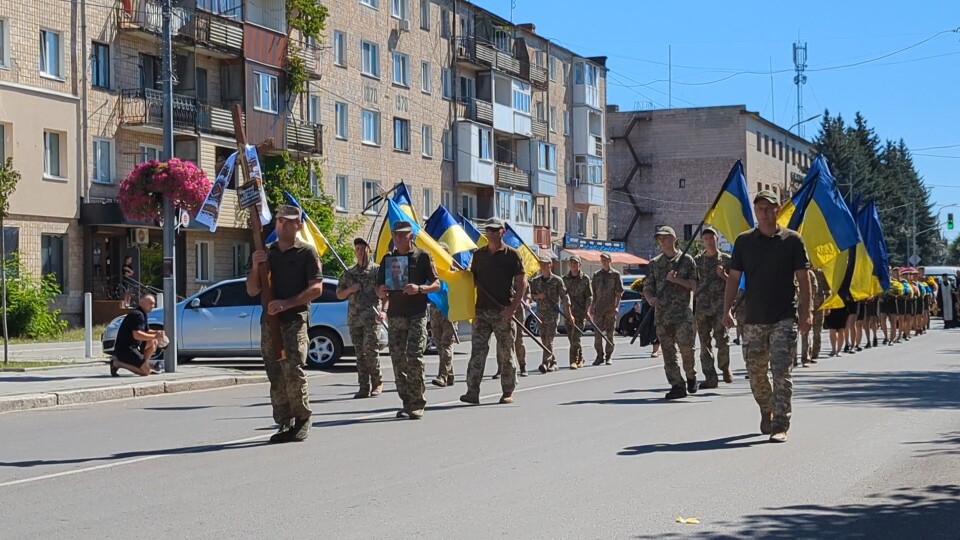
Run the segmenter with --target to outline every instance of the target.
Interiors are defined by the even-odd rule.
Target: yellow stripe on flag
[[[704,220],[720,232],[728,241],[733,242],[739,234],[752,228],[746,219],[744,215],[741,201],[732,193],[728,191],[724,191],[719,198],[716,205],[709,211]]]

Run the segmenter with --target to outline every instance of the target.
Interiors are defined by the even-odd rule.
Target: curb
[[[222,376],[129,384],[123,385],[56,392],[28,394],[0,397],[0,413],[52,407],[56,406],[82,404],[174,393],[207,390],[245,384],[255,384],[269,382],[266,375],[248,375],[246,376]]]
[[[64,364],[48,366],[9,368],[4,368],[0,362],[0,372],[15,372],[19,373],[30,372],[38,372],[63,369],[67,369],[83,367],[95,367],[109,362],[109,357],[85,359],[73,361],[68,361]]]

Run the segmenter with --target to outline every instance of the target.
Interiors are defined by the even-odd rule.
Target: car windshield
[[[213,287],[206,291],[200,294],[197,298],[200,302],[200,307],[204,308],[223,307],[231,307],[253,305],[260,304],[260,296],[252,297],[247,294],[246,287],[244,282],[232,282]]]

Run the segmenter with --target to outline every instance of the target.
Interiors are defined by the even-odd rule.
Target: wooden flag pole
[[[281,331],[279,320],[276,315],[270,315],[267,310],[269,303],[275,299],[272,287],[271,277],[267,263],[263,262],[258,265],[258,273],[260,281],[263,314],[267,323],[270,340],[273,346],[270,352],[276,360],[283,360],[285,356]],[[234,105],[232,111],[234,128],[236,136],[241,175],[244,185],[250,181],[250,177],[246,157],[246,136],[242,113],[240,105]],[[262,225],[259,218],[259,204],[250,209],[250,224],[253,234],[255,250],[260,251],[265,250]],[[258,180],[258,189],[263,189]]]

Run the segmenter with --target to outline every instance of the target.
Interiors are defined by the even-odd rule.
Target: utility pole
[[[793,59],[796,74],[794,80],[797,90],[797,119],[799,123],[803,115],[802,98],[802,85],[806,83],[806,76],[804,72],[807,66],[807,47],[806,42],[800,43],[799,41],[793,44]],[[797,124],[797,135],[803,138],[804,134],[802,123]]]
[[[178,343],[176,328],[176,306],[177,302],[176,287],[176,211],[170,198],[163,198],[163,248],[164,312],[164,331],[169,340],[164,359],[166,372],[176,372]],[[173,157],[174,149],[173,122],[173,86],[172,65],[171,0],[162,0],[162,66],[161,81],[163,97],[162,111],[163,127],[163,159],[168,160]]]

